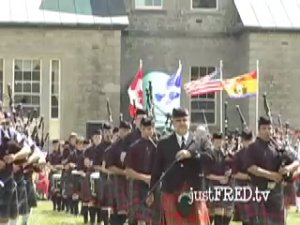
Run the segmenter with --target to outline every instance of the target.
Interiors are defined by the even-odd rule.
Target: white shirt
[[[176,133],[175,132],[177,140],[180,147],[182,144],[182,136]],[[185,144],[186,146],[187,142],[189,136],[189,132],[188,132],[184,135],[183,135]]]

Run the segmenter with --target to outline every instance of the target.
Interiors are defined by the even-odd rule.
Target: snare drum
[[[93,172],[95,173],[91,173],[90,178],[90,182],[91,194],[94,196],[98,195],[97,194],[97,184],[99,181],[100,177],[100,173],[98,172]]]
[[[54,174],[52,175],[53,185],[53,189],[56,190],[58,189],[59,191],[61,187],[61,174],[59,173]]]

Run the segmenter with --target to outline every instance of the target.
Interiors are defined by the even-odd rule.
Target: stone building
[[[300,67],[297,65],[299,56],[300,40],[299,32],[300,26],[300,2],[296,0],[288,1],[260,0],[262,1],[244,0],[125,0],[130,23],[127,29],[122,32],[121,83],[121,92],[125,93],[135,73],[139,59],[143,59],[145,70],[159,70],[171,73],[177,68],[178,60],[182,59],[184,82],[200,77],[214,70],[223,60],[223,74],[224,78],[232,77],[256,70],[256,60],[260,62],[259,114],[264,114],[262,93],[267,91],[274,115],[280,113],[284,119],[288,118],[296,127],[300,127],[298,116],[300,109],[297,103],[300,96],[298,89]],[[217,130],[220,126],[220,94],[212,94],[195,98],[190,98],[183,92],[181,104],[191,109],[193,125],[202,122],[201,110],[204,109],[211,130]],[[240,128],[240,122],[235,105],[239,105],[249,125],[255,128],[255,97],[237,100],[229,99],[225,92],[223,92],[223,102],[228,100],[228,116],[231,129]],[[126,111],[128,104],[127,95],[121,95],[121,108]]]
[[[0,4],[0,79],[4,104],[8,106],[8,100],[6,86],[12,84],[15,105],[23,102],[24,114],[35,107],[39,114],[44,116],[46,124],[45,128],[50,130],[50,139],[59,138],[66,138],[72,130],[84,136],[86,131],[86,122],[90,120],[101,120],[107,118],[106,105],[106,98],[110,99],[111,107],[119,109],[120,89],[120,68],[121,32],[128,24],[128,19],[123,1],[114,0],[89,1],[57,0],[24,0],[20,1],[2,0]],[[113,111],[113,118],[117,120],[119,112]]]
[[[223,60],[223,78],[233,77],[256,69],[256,60],[260,61],[260,114],[264,113],[262,105],[262,93],[267,91],[274,115],[280,113],[284,119],[288,118],[295,127],[300,127],[298,116],[300,111],[298,85],[300,67],[297,65],[299,56],[300,5],[299,0],[282,1],[276,0],[102,0],[93,1],[60,0],[0,0],[0,80],[1,94],[6,107],[8,103],[6,85],[12,83],[15,104],[22,102],[25,109],[38,108],[39,114],[45,116],[46,128],[50,128],[50,138],[64,138],[72,131],[85,134],[87,121],[107,119],[106,98],[110,99],[114,121],[118,120],[119,109],[126,115],[128,111],[128,101],[127,90],[138,68],[139,60],[143,60],[144,70],[149,71],[157,70],[172,74],[177,68],[179,58],[182,62],[184,83],[207,74],[217,68]],[[191,99],[183,92],[181,103],[191,110],[193,125],[202,122],[202,110],[203,108],[211,130],[217,130],[220,126],[220,94],[212,94]],[[230,129],[241,126],[235,106],[238,103],[250,126],[255,127],[255,98],[232,100],[223,91],[223,102],[227,100]]]

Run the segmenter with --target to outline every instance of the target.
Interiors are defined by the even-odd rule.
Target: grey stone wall
[[[109,98],[113,109],[119,109],[120,89],[120,66],[121,36],[120,31],[107,30],[103,30],[51,28],[28,28],[22,27],[10,28],[0,27],[0,57],[5,59],[5,83],[11,83],[13,75],[13,58],[26,59],[40,59],[42,63],[41,86],[41,114],[45,116],[47,127],[50,116],[50,59],[61,59],[61,83],[60,134],[61,138],[65,138],[72,131],[85,135],[86,128],[85,124],[87,120],[99,120],[107,118],[106,109],[106,98]],[[119,114],[118,110],[113,110],[113,118],[117,120]]]
[[[300,110],[299,100],[300,94],[299,90],[300,78],[300,68],[299,64],[300,52],[300,36],[299,32],[253,32],[249,34],[249,67],[255,67],[256,61],[258,59],[260,63],[260,91],[259,114],[264,116],[265,112],[263,106],[263,93],[267,92],[272,112],[276,116],[281,113],[283,122],[288,119],[293,127],[299,128],[300,126],[299,114]],[[249,111],[251,119],[256,117],[253,114],[254,102],[251,102],[249,106],[252,110]]]
[[[139,59],[143,59],[144,68],[146,71],[155,70],[160,70],[170,74],[175,72],[177,68],[179,59],[182,59],[184,82],[190,81],[190,68],[193,66],[219,66],[219,61],[223,59],[224,69],[224,78],[234,76],[248,71],[248,55],[247,51],[248,47],[247,36],[233,33],[233,28],[237,21],[237,14],[232,0],[219,1],[219,9],[216,11],[199,11],[191,10],[190,1],[175,0],[165,0],[164,5],[162,10],[138,10],[134,9],[134,0],[127,0],[127,10],[129,14],[130,21],[130,25],[128,29],[122,33],[121,82],[121,110],[127,113],[128,103],[127,89],[134,77],[139,64]],[[237,112],[235,108],[235,104],[240,104],[247,120],[249,120],[248,115],[248,100],[244,101],[232,100],[229,104],[228,112],[230,123],[233,128],[240,126],[240,122],[236,118]],[[189,98],[183,91],[182,100],[183,105],[189,108],[190,104]],[[217,106],[217,121],[216,125],[211,127],[212,131],[218,129],[220,123],[219,108]],[[226,93],[224,91],[224,102],[227,98]],[[217,104],[219,101],[219,96],[217,96]]]

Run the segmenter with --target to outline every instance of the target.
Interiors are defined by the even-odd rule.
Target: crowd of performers
[[[246,128],[238,135],[232,137],[217,133],[210,135],[203,126],[199,126],[195,131],[190,132],[189,112],[183,108],[173,109],[172,120],[174,130],[171,134],[159,136],[155,131],[153,118],[147,116],[146,111],[137,109],[134,124],[122,120],[117,128],[108,123],[103,125],[102,129],[94,132],[91,138],[91,142],[72,132],[67,142],[53,141],[53,151],[46,157],[51,170],[49,177],[51,181],[51,198],[53,202],[53,210],[70,213],[74,215],[82,215],[85,224],[123,225],[126,221],[129,225],[207,225],[211,224],[220,225],[227,225],[232,221],[240,221],[244,225],[285,225],[287,216],[286,209],[295,199],[294,183],[300,172],[299,160],[295,149],[286,141],[285,132],[277,128],[273,129],[271,120],[267,117],[260,117],[258,124],[258,133],[256,139],[250,129]],[[270,191],[267,201],[257,201],[249,200],[248,202],[198,199],[192,193],[196,191],[206,191],[220,186],[233,187],[249,187],[253,190]]]
[[[28,126],[29,122],[25,124],[21,123],[20,121],[16,122],[16,118],[9,114],[11,113],[0,112],[0,225],[27,225],[32,208],[37,206],[37,202],[33,180],[33,174],[40,172],[46,163],[45,156],[47,155],[42,152],[40,144],[35,142],[35,132],[31,132]]]

